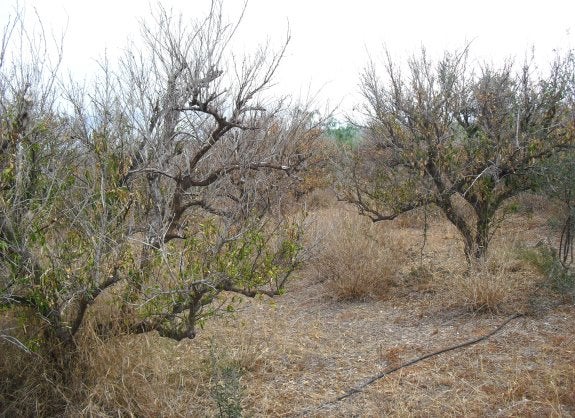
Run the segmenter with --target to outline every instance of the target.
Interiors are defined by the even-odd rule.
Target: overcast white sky
[[[277,79],[279,89],[297,96],[320,91],[318,99],[322,106],[328,99],[332,106],[341,103],[342,112],[349,112],[358,100],[358,78],[370,55],[374,58],[380,57],[383,44],[399,59],[405,59],[423,45],[434,55],[448,49],[460,48],[472,40],[472,54],[482,60],[498,62],[509,56],[521,60],[533,45],[540,63],[550,58],[554,49],[564,50],[575,47],[575,0],[472,0],[357,0],[349,1],[327,0],[250,0],[237,40],[252,48],[268,39],[280,43],[289,27],[292,37],[288,52]],[[66,64],[76,72],[96,70],[96,61],[107,47],[111,55],[125,45],[127,37],[137,37],[138,27],[137,18],[148,15],[150,2],[143,0],[20,0],[20,5],[25,7],[29,16],[36,8],[45,25],[58,32],[67,26],[65,49]],[[208,0],[162,0],[163,6],[191,17],[200,15]],[[238,16],[243,0],[224,0],[224,7],[232,18]],[[16,0],[0,0],[0,22],[13,11]]]

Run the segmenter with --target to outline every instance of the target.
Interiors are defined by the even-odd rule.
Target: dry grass
[[[508,309],[510,304],[523,288],[523,283],[507,276],[504,271],[492,273],[481,266],[475,267],[469,272],[462,274],[455,274],[451,276],[449,281],[445,283],[448,299],[453,306],[459,306],[475,312],[490,312],[499,313]]]
[[[66,400],[57,379],[57,375],[52,368],[47,367],[43,359],[34,354],[25,354],[12,344],[2,341],[0,345],[0,417],[35,416],[55,416],[66,407]]]
[[[176,343],[153,334],[100,340],[90,329],[82,336],[74,389],[57,395],[58,385],[50,386],[46,377],[35,378],[32,359],[12,351],[3,353],[1,371],[12,370],[11,376],[29,377],[29,385],[14,394],[20,405],[29,405],[27,409],[5,411],[4,416],[50,415],[40,407],[43,397],[60,397],[66,416],[218,416],[224,407],[254,417],[310,416],[314,417],[383,416],[544,416],[567,417],[575,414],[575,305],[556,303],[556,295],[536,286],[541,277],[516,255],[514,248],[519,245],[531,246],[545,235],[545,220],[532,215],[529,230],[524,230],[523,213],[511,218],[492,243],[492,257],[467,276],[460,238],[450,225],[436,217],[429,226],[425,248],[421,244],[420,219],[414,216],[412,226],[406,219],[373,226],[347,212],[331,208],[315,212],[317,228],[309,238],[352,264],[337,267],[354,273],[360,268],[358,260],[368,261],[381,260],[362,273],[386,288],[382,295],[371,289],[361,301],[340,301],[333,297],[335,291],[318,266],[334,267],[320,258],[292,284],[287,294],[277,298],[246,299],[234,315],[211,319],[194,340]],[[375,374],[425,354],[487,334],[506,319],[509,314],[536,303],[542,309],[526,311],[527,315],[508,324],[502,331],[482,343],[436,356],[383,378],[352,397],[333,404],[324,404]],[[3,394],[18,384],[3,377]],[[100,306],[94,312],[104,312]]]
[[[483,261],[479,261],[463,269],[461,264],[454,266],[447,264],[447,270],[436,272],[434,279],[438,290],[444,295],[450,307],[461,308],[474,312],[504,313],[509,312],[525,312],[528,307],[531,294],[541,279],[532,267],[520,259],[520,252],[511,244],[504,245],[500,244],[496,251],[492,251],[488,259]]]
[[[39,349],[39,340],[36,336],[42,332],[43,324],[41,320],[35,320],[25,308],[10,311],[0,312],[0,331],[8,330],[15,340],[0,339],[0,417],[25,416],[55,416],[66,407],[67,399],[71,392],[67,386],[62,383],[60,374],[56,367],[46,362]],[[19,326],[25,320],[26,327]]]
[[[209,371],[201,359],[191,358],[185,354],[183,348],[171,341],[161,338],[154,334],[133,337],[120,337],[102,341],[95,336],[91,336],[80,345],[81,351],[78,366],[82,368],[76,375],[82,377],[80,397],[76,403],[72,404],[67,412],[67,416],[140,416],[144,417],[161,416],[185,416],[191,411],[200,411],[213,408],[213,404],[209,404]]]
[[[405,250],[402,246],[401,237],[383,224],[374,224],[366,218],[360,217],[356,214],[342,209],[343,210],[326,210],[316,213],[315,231],[311,231],[320,243],[317,249],[318,254],[308,268],[313,281],[326,282],[328,291],[335,299],[345,301],[387,298],[391,286],[397,281],[398,273],[405,255]]]

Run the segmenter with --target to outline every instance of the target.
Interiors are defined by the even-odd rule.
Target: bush
[[[522,250],[522,257],[536,267],[539,272],[545,276],[545,282],[554,290],[561,293],[569,293],[574,291],[575,287],[575,274],[572,269],[562,263],[554,249],[548,245],[540,243],[534,248]]]
[[[212,376],[211,391],[212,398],[216,403],[219,417],[241,417],[243,409],[241,404],[243,396],[243,387],[241,381],[243,371],[240,364],[227,356],[223,353],[218,352],[213,340],[210,352],[211,358],[211,372]]]
[[[497,254],[493,254],[489,259],[475,262],[463,271],[446,271],[438,280],[439,286],[443,288],[449,305],[473,312],[480,312],[501,313],[511,311],[520,311],[525,308],[531,289],[535,286],[531,277],[511,249],[501,249]]]
[[[321,242],[317,256],[311,264],[310,270],[314,280],[325,282],[330,294],[339,300],[362,300],[385,297],[390,287],[394,284],[401,258],[401,248],[394,246],[396,240],[386,231],[382,230],[382,226],[376,225],[359,216],[342,211],[332,210],[323,212],[317,220],[317,230],[318,238]]]

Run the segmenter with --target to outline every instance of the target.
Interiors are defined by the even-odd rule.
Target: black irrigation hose
[[[396,367],[378,374],[370,378],[365,382],[356,387],[349,390],[344,394],[330,401],[321,404],[318,408],[322,408],[328,405],[336,403],[352,396],[355,394],[359,393],[367,386],[388,375],[401,369],[412,365],[429,358],[440,354],[461,348],[473,345],[489,338],[498,332],[511,321],[520,317],[524,316],[524,314],[518,313],[511,316],[491,332],[478,338],[459,344],[442,349],[411,360]]]

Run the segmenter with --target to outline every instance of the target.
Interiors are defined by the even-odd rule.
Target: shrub
[[[523,310],[526,305],[530,291],[534,286],[532,278],[525,269],[512,250],[504,248],[486,260],[476,261],[463,271],[446,271],[438,280],[439,284],[443,289],[450,306],[462,308],[469,311],[499,313],[510,311]]]
[[[540,243],[536,247],[529,249],[524,249],[521,253],[523,258],[537,268],[538,271],[545,276],[545,281],[552,289],[561,293],[567,293],[575,291],[575,274],[572,269],[568,266],[562,263],[556,251],[551,247],[545,244]]]
[[[318,237],[321,241],[317,256],[311,264],[310,270],[314,280],[325,282],[330,294],[339,300],[364,300],[374,298],[383,298],[394,283],[399,266],[400,248],[394,248],[394,241],[390,233],[361,217],[344,211],[333,210],[323,212],[316,225]]]
[[[217,406],[218,414],[219,417],[241,417],[243,411],[241,403],[243,396],[243,387],[241,381],[243,370],[240,362],[233,359],[227,353],[217,349],[214,339],[212,340],[210,349],[212,382],[211,385],[211,395]]]

